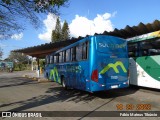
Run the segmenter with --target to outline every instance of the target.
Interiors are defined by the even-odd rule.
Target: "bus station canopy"
[[[148,23],[146,24],[140,23],[136,26],[132,26],[131,28],[128,24],[124,29],[115,29],[114,31],[110,32],[104,31],[104,33],[100,34],[95,33],[95,35],[110,35],[120,37],[125,39],[137,36],[148,33],[160,30],[160,21],[158,20],[156,20],[152,23]],[[53,43],[49,43],[43,44],[37,46],[29,47],[22,49],[13,50],[12,52],[18,52],[23,53],[27,55],[29,55],[33,57],[41,58],[45,58],[45,56],[55,51],[59,50],[59,49],[69,45],[79,40],[83,39],[83,37],[78,37],[80,38],[72,38],[68,40],[64,41],[57,42]]]

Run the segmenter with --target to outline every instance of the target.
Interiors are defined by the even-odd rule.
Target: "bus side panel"
[[[76,85],[78,89],[87,91],[87,89],[88,89],[86,85],[87,85],[89,73],[89,69],[88,71],[89,67],[89,62],[87,61],[82,61],[84,62],[80,62],[79,65],[79,71],[80,69],[79,73],[76,73],[77,77],[76,76],[77,85]]]
[[[46,71],[45,75],[46,73],[46,78],[47,78],[52,81],[60,83],[60,76],[58,71],[58,67],[60,66],[52,64],[51,64],[47,64],[49,65],[47,66],[45,71]]]
[[[66,85],[69,87],[78,89],[82,90],[86,90],[86,83],[89,72],[88,70],[89,66],[89,65],[88,61],[82,61],[80,62],[68,63],[64,65],[66,69],[65,68],[65,72],[61,71],[63,72],[60,72],[60,76],[63,75],[64,75],[64,77],[66,81]]]
[[[50,76],[50,72],[53,67],[53,65],[52,64],[48,64],[45,66],[45,70],[44,74],[45,78],[50,79],[51,80],[49,76]]]

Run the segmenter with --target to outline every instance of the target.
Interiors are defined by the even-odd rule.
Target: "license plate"
[[[112,85],[111,88],[118,88],[118,85]]]

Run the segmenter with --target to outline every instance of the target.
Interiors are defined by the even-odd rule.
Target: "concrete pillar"
[[[33,56],[31,59],[31,69],[33,72]]]
[[[39,58],[35,59],[37,60],[37,76],[39,79],[40,75],[40,67],[39,62]]]

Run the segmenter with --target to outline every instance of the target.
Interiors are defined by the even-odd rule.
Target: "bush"
[[[27,70],[31,70],[31,65],[19,63],[15,63],[14,66],[14,71],[20,71]]]

